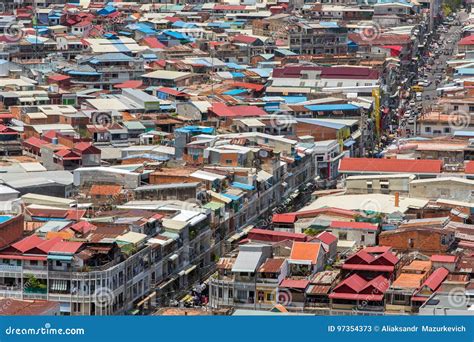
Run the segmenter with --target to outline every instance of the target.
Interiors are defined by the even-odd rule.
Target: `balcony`
[[[22,268],[21,266],[16,266],[3,264],[1,265],[0,266],[0,272],[21,272]]]

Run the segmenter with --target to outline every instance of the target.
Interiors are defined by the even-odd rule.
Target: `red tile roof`
[[[441,173],[443,164],[441,160],[425,160],[421,159],[417,160],[401,159],[383,159],[361,158],[345,158],[340,161],[339,171],[343,173],[360,172],[396,173],[412,173],[433,174],[437,174]]]
[[[272,217],[272,222],[275,223],[292,223],[296,222],[297,216],[297,214],[295,213],[286,213],[282,214],[274,214]]]
[[[378,228],[378,226],[365,222],[356,222],[336,221],[332,221],[330,225],[330,228],[341,229],[352,229],[371,230],[376,231]]]
[[[466,163],[465,168],[465,174],[474,174],[474,161],[470,161]]]
[[[208,109],[216,115],[220,117],[250,117],[268,115],[265,111],[259,107],[255,106],[241,105],[243,106],[228,106],[223,103],[215,103]]]
[[[243,35],[237,35],[232,38],[233,43],[234,42],[241,43],[250,44],[254,43],[257,39],[257,38],[249,36]]]
[[[325,231],[317,235],[317,239],[326,244],[327,245],[329,245],[337,241],[338,238],[334,235],[329,232]]]
[[[76,232],[83,234],[86,234],[90,232],[96,228],[96,226],[91,223],[87,221],[79,221],[71,226],[70,228]]]
[[[57,82],[66,80],[71,79],[71,77],[67,75],[57,74],[53,74],[55,75],[48,76],[48,78],[49,80]]]
[[[329,295],[330,298],[335,299],[362,300],[379,301],[383,299],[383,295],[389,286],[389,280],[381,275],[369,281],[356,274],[353,274],[341,282],[333,289],[333,293]]]
[[[89,195],[94,196],[99,196],[97,195],[104,196],[112,196],[116,195],[120,193],[122,189],[122,185],[107,185],[93,184],[89,192]]]
[[[186,96],[187,94],[169,87],[162,87],[158,89],[158,91],[174,96]]]
[[[451,263],[455,263],[457,260],[457,256],[453,255],[432,255],[430,259],[433,262]]]
[[[309,280],[303,279],[285,279],[280,283],[279,287],[284,288],[307,289],[306,288],[309,284],[310,283]]]
[[[313,265],[317,263],[318,255],[319,257],[320,247],[321,247],[320,243],[310,242],[293,242],[293,244],[290,256],[290,260],[301,261],[310,261]]]
[[[145,37],[143,40],[144,44],[148,46],[153,49],[164,49],[167,47],[159,41],[156,37]]]
[[[43,242],[44,240],[39,237],[35,235],[31,235],[27,237],[26,237],[19,241],[13,244],[12,245],[13,248],[22,253],[23,253],[35,247],[39,244]]]
[[[354,42],[359,45],[371,45],[375,46],[392,45],[405,45],[411,43],[411,39],[410,35],[406,34],[382,34],[378,36],[374,39],[368,40],[364,39],[363,35],[357,33],[353,33],[348,35],[348,39]]]
[[[73,254],[77,252],[83,244],[82,242],[65,241],[61,241],[56,243],[49,249],[49,253],[68,254]]]
[[[213,8],[213,10],[228,11],[234,11],[239,10],[237,11],[245,10],[247,6],[243,5],[218,5],[216,4]]]
[[[470,36],[465,37],[461,39],[458,43],[458,45],[474,45],[474,35],[470,35]]]
[[[249,89],[254,90],[258,92],[262,91],[265,87],[264,85],[251,83],[243,82],[234,82],[233,85],[234,87],[241,88]]]
[[[139,80],[131,80],[118,84],[114,85],[114,88],[119,89],[128,88],[135,89],[140,88],[143,84],[143,82]]]
[[[397,263],[398,263],[399,259],[398,257],[389,251],[387,251],[381,254],[375,254],[375,255],[368,253],[365,249],[360,251],[348,258],[342,266],[342,269],[348,270],[359,271],[387,272],[393,272]]]
[[[436,269],[425,281],[422,286],[423,287],[427,286],[430,290],[434,291],[438,289],[438,288],[441,284],[446,278],[448,276],[449,272],[446,268],[442,267]]]
[[[249,231],[248,235],[248,239],[253,240],[260,241],[264,241],[277,242],[286,240],[299,241],[306,241],[307,237],[305,234],[285,232],[268,230],[264,229],[253,228],[253,229]]]

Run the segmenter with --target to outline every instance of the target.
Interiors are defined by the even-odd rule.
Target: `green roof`
[[[207,209],[216,210],[221,208],[225,206],[225,205],[226,204],[222,203],[212,201],[207,203],[203,206],[203,207]]]

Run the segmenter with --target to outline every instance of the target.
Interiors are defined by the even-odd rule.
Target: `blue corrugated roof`
[[[282,96],[282,97],[288,105],[289,104],[293,104],[301,102],[303,102],[307,101],[307,97],[305,96]]]
[[[179,32],[168,30],[163,31],[164,34],[176,39],[183,40],[188,40],[189,38],[185,35]]]
[[[318,23],[320,24],[320,25],[324,27],[331,28],[338,28],[339,26],[337,22],[326,22],[322,21]]]
[[[227,91],[222,94],[227,95],[231,95],[231,96],[247,93],[247,90],[245,89],[233,89],[228,91]]]
[[[191,126],[190,126],[185,126],[174,130],[179,132],[194,133],[213,134],[214,132],[214,128],[212,127]]]
[[[247,68],[247,66],[246,65],[242,65],[230,62],[228,63],[226,63],[226,65],[227,67],[232,69],[243,70]]]
[[[232,77],[235,78],[243,78],[245,75],[243,73],[237,72],[231,72]]]
[[[303,106],[306,108],[311,111],[331,111],[350,110],[357,110],[361,107],[351,104],[328,104],[326,105],[309,105]]]
[[[255,187],[251,185],[246,184],[238,182],[234,182],[230,185],[233,187],[238,188],[244,190],[250,191],[255,189]]]
[[[97,72],[89,71],[82,71],[70,70],[72,71],[68,71],[69,76],[70,75],[83,76],[100,76],[101,74]]]
[[[238,196],[226,193],[222,193],[222,195],[235,201],[238,201],[239,200],[241,196]]]
[[[177,21],[172,24],[172,27],[177,28],[197,28],[197,26],[193,23],[185,22],[181,21]]]

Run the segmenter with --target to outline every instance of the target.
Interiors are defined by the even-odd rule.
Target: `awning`
[[[187,269],[186,269],[184,273],[187,275],[189,274],[197,268],[197,267],[198,266],[194,265],[192,266]]]
[[[344,141],[343,145],[346,147],[350,147],[356,143],[356,141],[352,139],[347,139],[349,140]]]
[[[71,261],[73,258],[73,256],[71,255],[48,255],[48,260],[66,261]]]
[[[398,45],[385,45],[387,46],[383,46],[383,48],[388,49],[390,49],[391,55],[391,57],[395,57],[399,56],[403,48],[402,46]]]

